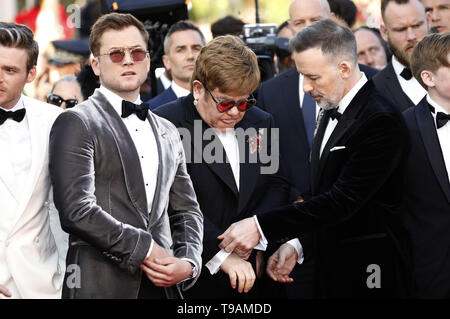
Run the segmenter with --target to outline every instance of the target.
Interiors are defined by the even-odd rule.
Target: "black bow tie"
[[[436,117],[436,125],[438,129],[444,126],[450,119],[450,114],[448,114],[441,112],[437,112]]]
[[[448,114],[441,112],[437,112],[436,117],[436,123],[437,129],[438,129],[444,126],[450,119],[450,114]],[[429,108],[432,113],[435,113],[435,109],[432,105],[428,104]]]
[[[15,111],[7,111],[0,109],[0,125],[4,123],[8,118],[10,118],[17,122],[21,122],[23,119],[26,113],[26,111],[24,107],[23,109],[22,109]]]
[[[342,115],[338,110],[337,108],[335,108],[327,110],[329,117],[334,120],[335,119],[337,119],[339,122],[339,119]]]
[[[143,103],[139,105],[137,105],[131,102],[124,100],[122,102],[122,113],[121,118],[126,118],[127,117],[133,113],[135,113],[139,119],[145,121],[146,118],[148,113],[149,107],[148,103]]]
[[[401,73],[399,74],[406,80],[410,80],[412,78],[412,74],[410,70],[409,69],[405,67]]]

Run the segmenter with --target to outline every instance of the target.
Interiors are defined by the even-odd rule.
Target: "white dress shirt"
[[[26,114],[24,118],[20,123],[9,118],[0,127],[0,150],[3,150],[1,156],[9,157],[16,181],[16,187],[15,189],[18,194],[21,190],[21,187],[26,184],[31,167],[31,140],[27,116]],[[0,106],[0,108],[6,111],[16,111],[25,108],[22,97],[21,97],[17,103],[12,109],[8,110]]]
[[[227,129],[226,132],[217,129],[213,129],[219,138],[224,148],[227,158],[232,170],[235,181],[238,190],[239,192],[240,171],[239,148],[234,129]],[[211,274],[217,273],[220,267],[225,260],[231,253],[226,252],[224,249],[221,249],[211,260],[206,263],[206,266],[209,270]],[[265,251],[267,247],[267,241],[264,242],[265,239],[261,239],[259,244],[254,248],[256,249]]]
[[[159,154],[155,137],[151,126],[147,120],[143,121],[139,119],[135,113],[134,113],[122,119],[130,135],[138,154],[145,187],[148,211],[150,214],[152,206],[156,188],[159,165]],[[120,117],[122,113],[122,98],[102,85],[99,89],[101,93],[105,96]],[[139,95],[134,104],[142,104]],[[149,256],[153,247],[153,239],[147,255]]]
[[[176,82],[172,80],[171,85],[171,87],[173,91],[177,97],[178,98],[186,96],[190,94],[190,91],[182,87],[175,83]]]
[[[416,106],[425,96],[427,92],[419,83],[414,76],[409,80],[404,79],[400,74],[404,69],[406,67],[402,64],[393,56],[392,59],[392,63],[395,73],[403,91]]]
[[[431,113],[434,119],[434,123],[436,128],[439,141],[443,156],[447,172],[447,175],[450,182],[450,121],[443,126],[437,130],[436,122],[436,116],[437,112],[441,112],[447,114],[448,114],[446,110],[444,110],[441,106],[431,99],[431,97],[427,94],[426,98],[429,104],[435,108],[435,112]]]
[[[361,72],[361,77],[357,83],[353,87],[341,100],[338,104],[337,110],[342,114],[343,114],[350,103],[359,91],[364,85],[368,81],[367,78],[363,72]],[[337,119],[332,119],[330,118],[327,125],[321,145],[320,150],[319,159],[321,156],[324,148],[326,144],[332,133],[337,125],[338,121]]]

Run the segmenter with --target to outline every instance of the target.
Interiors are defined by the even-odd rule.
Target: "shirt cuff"
[[[213,275],[217,273],[220,267],[225,260],[231,253],[226,252],[224,249],[222,249],[209,261],[206,264],[206,266],[209,270],[211,274],[212,275]]]
[[[262,231],[257,218],[255,214],[253,217],[257,226],[259,232],[261,236],[259,242],[254,248],[255,249],[263,251],[266,251],[268,243],[268,242]]]
[[[286,242],[291,245],[292,245],[297,252],[298,256],[297,264],[302,264],[304,260],[303,249],[303,248],[298,238],[296,238]]]
[[[147,259],[151,254],[154,242],[152,238],[151,242],[150,247],[146,256]]]

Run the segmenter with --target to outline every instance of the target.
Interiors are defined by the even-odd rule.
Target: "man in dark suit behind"
[[[159,106],[167,103],[189,94],[190,82],[196,59],[201,49],[205,44],[205,39],[202,33],[198,27],[190,21],[184,20],[176,23],[171,26],[164,40],[164,49],[163,62],[166,70],[170,73],[172,78],[171,85],[161,93],[148,101],[150,109],[153,110]]]
[[[405,179],[403,188],[404,194],[405,211],[402,216],[411,239],[414,270],[415,288],[414,297],[423,298],[450,298],[450,185],[449,180],[450,170],[450,33],[442,35],[436,34],[427,36],[418,44],[414,50],[411,61],[411,68],[415,77],[429,92],[416,108],[409,109],[403,113],[410,135],[410,153],[405,163],[404,172]]]
[[[426,92],[423,88],[412,75],[409,67],[411,54],[414,47],[429,31],[429,19],[425,12],[424,6],[421,0],[382,0],[381,5],[381,11],[383,22],[380,26],[380,31],[384,40],[388,43],[393,56],[389,64],[373,78],[376,87],[384,97],[390,101],[401,112],[410,107],[415,105],[425,96]]]
[[[283,236],[294,237],[314,230],[315,247],[305,247],[305,251],[315,249],[316,259],[316,292],[318,297],[345,298],[369,298],[405,296],[403,276],[407,273],[403,242],[404,234],[397,220],[400,209],[400,175],[399,168],[405,151],[404,142],[406,131],[401,116],[376,90],[373,85],[358,68],[355,39],[351,31],[328,19],[317,22],[298,32],[290,42],[297,68],[304,76],[304,90],[314,98],[322,109],[311,155],[312,193],[305,200],[274,210],[257,214],[257,220],[250,217],[232,225],[219,239],[224,239],[219,246],[227,251],[251,249],[263,235],[269,242]],[[286,242],[269,261],[268,271],[272,278],[284,282],[290,282],[289,274],[298,258],[297,251]],[[278,260],[286,260],[280,267],[276,266]]]

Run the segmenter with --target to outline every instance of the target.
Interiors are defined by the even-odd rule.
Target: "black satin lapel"
[[[346,119],[343,114],[338,122],[338,123],[333,131],[324,148],[322,154],[319,161],[319,165],[317,175],[317,179],[320,181],[324,167],[324,166],[327,161],[331,148],[333,148],[340,139],[347,131],[351,126],[355,120],[353,119]]]
[[[450,202],[450,185],[441,148],[434,123],[434,119],[429,110],[427,103],[422,102],[416,109],[415,113],[418,125],[427,154],[436,177],[441,187],[449,202]]]
[[[319,177],[319,167],[321,142],[323,142],[323,138],[326,127],[329,120],[329,116],[326,112],[320,121],[317,125],[319,125],[318,130],[315,137],[314,136],[310,159],[311,165],[311,177],[312,193],[315,194],[318,187]]]
[[[97,90],[92,97],[93,103],[105,119],[114,137],[120,157],[124,173],[127,190],[130,197],[131,201],[138,212],[144,220],[144,225],[147,226],[149,216],[148,212],[147,201],[144,182],[138,154],[133,141],[124,123],[113,107],[101,93]]]

